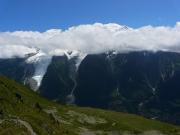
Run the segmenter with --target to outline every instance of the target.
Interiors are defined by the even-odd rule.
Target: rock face
[[[78,55],[73,55],[73,57],[69,57],[72,53],[67,53],[66,55],[58,56],[53,56],[51,61],[43,78],[40,86],[38,90],[41,95],[48,98],[62,103],[75,104],[82,106],[89,106],[133,113],[140,114],[153,119],[158,119],[178,124],[180,124],[180,120],[178,118],[180,110],[180,54],[171,52],[150,52],[146,51],[125,53],[117,53],[112,51],[107,53],[87,55],[81,63],[78,59]],[[0,73],[5,75],[20,82],[25,82],[25,84],[29,84],[32,88],[37,85],[33,78],[35,71],[34,63],[27,63],[23,58],[13,58],[15,59],[0,60]],[[79,65],[77,68],[77,60]]]
[[[75,65],[69,61],[67,57],[65,56],[56,56],[52,58],[52,61],[48,68],[46,73],[42,81],[42,83],[39,89],[41,95],[50,99],[65,103],[67,99],[67,97],[71,92],[72,88],[73,89],[75,77]]]
[[[77,87],[75,91],[76,103],[82,106],[88,106],[106,108],[121,111],[140,114],[150,118],[155,118],[176,123],[180,123],[180,121],[176,118],[179,114],[180,100],[180,83],[179,85],[180,77],[180,54],[167,52],[156,52],[158,53],[147,52],[135,52],[123,54],[115,54],[88,55],[81,64],[79,68],[78,75],[78,83]]]
[[[31,78],[29,77],[33,76],[34,72],[35,72],[35,68],[34,68],[33,64],[26,63],[25,60],[27,59],[23,58],[12,58],[10,59],[0,59],[0,74],[6,75],[8,77],[17,81],[25,84],[27,82],[27,78]]]

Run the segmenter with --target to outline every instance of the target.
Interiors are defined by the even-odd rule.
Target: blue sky
[[[160,25],[165,25],[174,26],[177,21],[180,21],[180,0],[0,0],[0,31],[30,30],[35,31],[45,31],[48,29],[57,28],[66,29],[71,26],[83,24],[91,24],[96,22],[105,23],[116,23],[130,26],[135,28],[140,27],[146,25],[151,25],[155,26]]]

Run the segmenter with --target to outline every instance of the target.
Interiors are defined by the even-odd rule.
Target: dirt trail
[[[16,123],[18,125],[19,124],[24,126],[30,134],[31,135],[37,135],[34,131],[30,124],[27,122],[20,119],[3,119],[5,120],[0,120],[0,124],[1,124],[6,121],[8,121]]]
[[[43,111],[48,114],[52,114],[51,115],[56,122],[60,124],[61,123],[68,125],[72,124],[71,123],[67,121],[62,118],[57,114],[56,115],[57,111],[56,107],[51,108],[53,109],[44,109]]]

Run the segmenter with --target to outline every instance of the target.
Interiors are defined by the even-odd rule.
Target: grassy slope
[[[72,106],[63,106],[49,101],[41,97],[34,92],[19,84],[15,82],[4,77],[0,76],[0,124],[0,135],[10,135],[14,134],[23,135],[30,134],[30,131],[26,127],[21,124],[16,123],[11,120],[21,120],[29,123],[35,133],[39,135],[53,134],[62,135],[67,135],[65,134],[74,135],[78,134],[81,132],[85,134],[91,132],[99,134],[107,134],[112,131],[115,133],[120,134],[126,131],[130,132],[134,134],[142,133],[146,131],[156,130],[168,135],[175,135],[180,133],[180,128],[169,124],[162,123],[157,121],[145,119],[145,118],[134,115],[128,114],[89,108],[83,108]],[[16,94],[21,95],[23,102],[20,101],[16,96]],[[34,104],[38,103],[42,107],[42,111]],[[2,120],[6,120],[5,121],[1,123]]]

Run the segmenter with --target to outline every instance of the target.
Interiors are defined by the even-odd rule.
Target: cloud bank
[[[71,51],[76,50],[86,54],[100,53],[105,52],[111,50],[116,50],[120,52],[137,51],[143,50],[158,51],[167,51],[180,52],[180,22],[177,22],[174,27],[162,26],[152,27],[154,26],[146,26],[134,29],[129,27],[113,23],[105,24],[99,23],[83,25],[75,26],[68,29],[67,30],[55,29],[48,30],[44,32],[32,31],[26,31],[4,32],[0,32],[0,58],[8,58],[16,56],[22,57],[26,54],[31,53],[36,51],[36,48],[38,48],[47,55],[55,55],[62,54],[62,50],[67,50]]]

